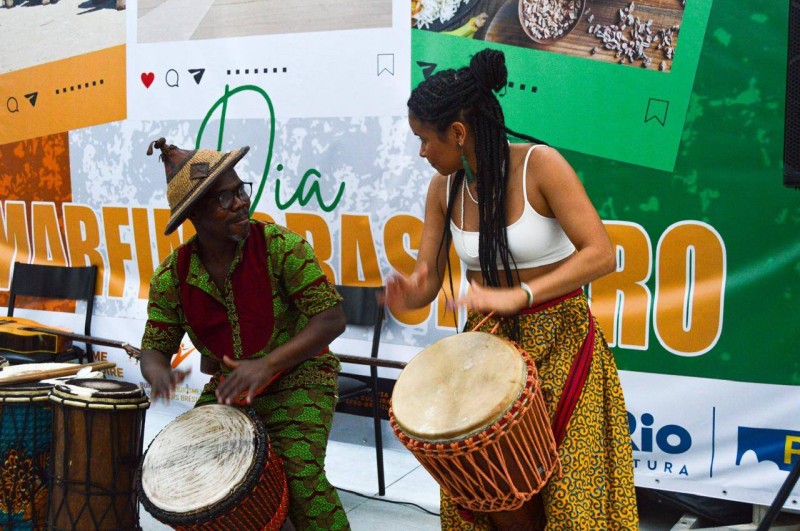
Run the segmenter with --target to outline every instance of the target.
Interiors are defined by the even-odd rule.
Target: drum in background
[[[440,340],[417,354],[408,364],[396,381],[391,401],[390,422],[396,435],[452,498],[454,502],[471,510],[486,512],[516,509],[535,495],[553,474],[560,475],[561,471],[549,419],[542,396],[534,363],[521,349],[505,339],[483,332],[467,332]]]
[[[46,523],[48,492],[48,464],[51,451],[52,431],[52,412],[48,398],[52,385],[40,383],[26,383],[0,386],[0,529],[45,529]]]
[[[138,507],[134,485],[135,476],[142,453],[146,410],[149,406],[149,400],[140,386],[131,383],[112,380],[75,378],[53,388],[49,398],[52,404],[54,433],[52,452],[52,479],[48,517],[49,529],[66,530],[80,529],[85,530],[138,529]]]
[[[140,502],[150,514],[158,520],[177,529],[242,530],[246,529],[279,530],[285,522],[288,510],[288,490],[282,462],[270,445],[263,423],[253,410],[213,404],[195,408],[177,417],[154,438],[145,453],[137,483]]]

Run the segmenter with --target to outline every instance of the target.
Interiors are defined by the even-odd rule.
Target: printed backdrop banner
[[[800,296],[800,213],[796,193],[781,186],[788,9],[778,1],[752,6],[724,0],[647,0],[641,3],[578,0],[543,23],[535,0],[418,0],[406,1],[368,0],[319,14],[313,1],[229,3],[209,0],[186,12],[173,0],[146,3],[131,0],[120,11],[112,0],[62,0],[44,5],[37,0],[5,0],[14,6],[0,11],[0,277],[0,304],[5,306],[14,262],[99,266],[93,335],[139,344],[145,319],[149,279],[158,263],[194,233],[190,223],[168,237],[163,234],[169,215],[163,164],[145,152],[150,142],[162,136],[179,147],[252,148],[236,168],[243,179],[254,182],[253,216],[285,225],[310,240],[328,276],[337,284],[378,286],[394,271],[412,270],[423,224],[424,196],[432,173],[407,125],[405,106],[410,88],[435,71],[465,65],[478,49],[492,47],[506,52],[510,82],[500,96],[510,126],[558,147],[575,168],[606,225],[616,249],[617,270],[587,287],[592,307],[618,360],[626,396],[638,485],[768,505],[800,456],[800,367],[796,318]],[[444,293],[426,309],[389,316],[380,353],[390,359],[407,360],[431,343],[454,333],[457,317],[446,311]],[[176,415],[193,404],[207,379],[199,370],[199,357],[188,339],[173,356],[172,366],[193,369],[190,378],[177,389],[169,410]],[[80,330],[80,314],[28,300],[19,316]],[[113,376],[145,385],[137,365],[119,349],[98,348],[98,356],[118,363]],[[334,351],[367,353],[369,332],[355,328],[334,343]],[[461,269],[455,269],[456,290],[466,290]],[[799,488],[786,501],[793,508],[800,500]],[[397,378],[397,370],[381,370],[382,378]]]

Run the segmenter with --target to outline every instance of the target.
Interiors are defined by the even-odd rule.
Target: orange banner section
[[[125,45],[121,45],[102,50],[20,70],[0,76],[0,144],[58,133],[109,122],[126,119],[126,84],[125,79],[126,57]]]

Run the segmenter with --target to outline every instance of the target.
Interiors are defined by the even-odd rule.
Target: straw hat
[[[146,154],[152,155],[154,147],[162,150],[159,157],[165,164],[167,188],[167,197],[171,212],[171,215],[165,230],[165,235],[172,233],[186,218],[190,209],[212,186],[221,175],[233,167],[249,150],[249,146],[245,146],[226,153],[210,149],[188,150],[182,150],[173,145],[167,145],[165,138],[161,138],[150,143]]]

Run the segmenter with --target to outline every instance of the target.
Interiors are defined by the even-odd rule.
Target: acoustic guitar
[[[62,328],[54,327],[47,327],[37,322],[23,318],[11,317],[0,317],[0,348],[13,352],[22,353],[55,353],[62,352],[71,346],[71,340],[75,340],[96,345],[113,347],[122,349],[131,357],[138,360],[140,356],[140,350],[127,343],[119,341],[78,334]]]
[[[12,352],[25,354],[46,353],[55,354],[67,350],[71,345],[71,339],[61,335],[57,335],[53,332],[58,331],[64,333],[70,333],[67,329],[53,328],[45,332],[30,329],[30,327],[41,327],[42,325],[31,320],[13,317],[1,317],[0,322],[0,349]]]

